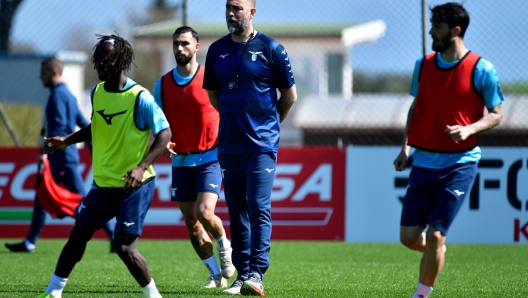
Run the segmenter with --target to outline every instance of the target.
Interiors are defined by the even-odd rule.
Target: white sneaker
[[[207,284],[203,287],[206,288],[223,288],[227,287],[227,280],[223,278],[221,274],[217,274],[213,275],[210,275]]]
[[[237,278],[229,288],[223,291],[224,293],[232,295],[239,295],[241,294],[240,291],[244,283],[247,279],[247,277],[245,276],[238,276]]]
[[[219,257],[222,276],[226,279],[230,279],[234,274],[236,269],[232,263],[231,254],[232,256],[232,248],[230,247],[228,248],[218,252]]]

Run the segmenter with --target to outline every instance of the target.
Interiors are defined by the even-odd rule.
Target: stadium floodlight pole
[[[427,0],[422,0],[422,49],[423,55],[424,57],[427,53]]]
[[[188,10],[187,12],[188,4],[187,6],[188,2],[187,0],[182,0],[182,20],[183,26],[187,26],[187,20]]]

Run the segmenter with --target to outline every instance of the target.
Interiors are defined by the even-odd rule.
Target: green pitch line
[[[32,214],[32,210],[19,210],[21,209],[16,210],[16,209],[12,210],[0,209],[0,221],[26,221],[31,220]]]

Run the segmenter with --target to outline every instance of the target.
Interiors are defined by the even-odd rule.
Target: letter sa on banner
[[[272,239],[319,240],[344,240],[345,204],[345,164],[346,150],[329,147],[327,148],[279,148],[278,161],[274,186],[272,193],[272,218],[273,224]]]
[[[344,240],[345,210],[345,162],[346,150],[327,148],[280,148],[278,154],[278,163],[275,171],[275,181],[271,196],[272,214],[272,239],[291,240]],[[175,202],[170,202],[171,192],[171,162],[164,158],[160,158],[154,165],[157,173],[155,196],[146,219],[143,237],[151,238],[173,238],[186,239],[188,236],[183,217]],[[215,213],[223,222],[229,237],[229,215],[222,190],[220,199],[216,205]]]

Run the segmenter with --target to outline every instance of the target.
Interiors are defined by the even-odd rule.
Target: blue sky
[[[355,70],[373,73],[383,72],[410,73],[415,60],[422,54],[421,37],[421,0],[401,0],[397,1],[377,0],[259,0],[257,4],[257,15],[254,23],[258,29],[258,22],[348,22],[368,21],[381,19],[387,23],[386,35],[373,44],[355,46],[352,52],[352,63]],[[71,46],[74,38],[86,40],[92,45],[95,40],[94,33],[110,33],[118,29],[120,35],[127,37],[132,35],[133,29],[128,19],[132,15],[142,15],[152,0],[96,0],[84,1],[50,0],[24,0],[17,13],[12,32],[12,41],[32,45],[41,53],[50,54]],[[502,81],[528,81],[528,59],[519,58],[519,49],[524,49],[527,44],[528,28],[525,19],[528,12],[528,1],[467,0],[464,4],[471,16],[471,23],[465,38],[466,46],[480,54],[495,65]],[[223,21],[225,0],[189,0],[189,18],[191,26],[193,20],[210,21]],[[444,1],[428,1],[428,5],[442,3]],[[168,0],[170,4],[180,1]],[[431,45],[428,39],[428,50]]]

